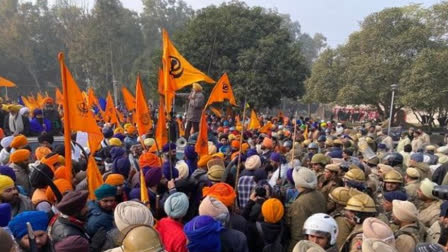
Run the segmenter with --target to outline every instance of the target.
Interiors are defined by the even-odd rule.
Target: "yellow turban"
[[[0,175],[0,194],[4,192],[3,191],[9,188],[14,186],[14,181],[8,176],[4,175]]]
[[[197,92],[203,91],[202,90],[202,86],[201,85],[197,83],[193,83],[193,90]]]
[[[110,146],[122,146],[122,143],[120,139],[116,138],[111,138],[109,141]]]

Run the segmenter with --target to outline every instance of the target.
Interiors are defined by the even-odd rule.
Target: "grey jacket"
[[[195,122],[199,122],[203,108],[205,104],[205,98],[202,92],[199,92],[195,93],[193,98],[189,100],[188,108],[186,117],[187,123],[188,121]]]

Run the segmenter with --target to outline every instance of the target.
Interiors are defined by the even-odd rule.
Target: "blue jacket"
[[[46,119],[43,119],[43,124],[41,124],[37,118],[32,118],[34,119],[30,120],[30,131],[32,135],[39,135],[44,131],[49,132],[52,130],[50,121]],[[43,126],[44,124],[45,126],[45,127]]]
[[[88,213],[87,217],[88,217],[86,228],[87,233],[92,237],[98,230],[102,227],[107,231],[111,230],[114,226],[114,221],[113,212],[108,213],[104,211],[99,207],[98,203],[94,201],[90,201],[87,205],[88,205]]]

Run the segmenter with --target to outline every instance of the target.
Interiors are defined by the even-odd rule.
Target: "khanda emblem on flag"
[[[85,101],[81,101],[83,102],[77,104],[77,108],[80,113],[82,116],[86,116],[89,111],[89,109],[87,103]]]
[[[148,125],[150,122],[150,118],[149,113],[145,113],[140,116],[140,120],[144,125]]]
[[[229,84],[225,82],[224,82],[222,86],[222,92],[224,93],[228,93],[229,91]]]
[[[174,57],[175,56],[170,56],[170,72],[169,70],[170,75],[172,75],[175,79],[180,78],[183,74],[184,70],[182,65],[178,58]]]

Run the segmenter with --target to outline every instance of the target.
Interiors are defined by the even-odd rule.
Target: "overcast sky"
[[[317,32],[322,33],[327,39],[328,44],[333,47],[345,43],[350,33],[359,29],[359,22],[370,13],[379,11],[387,7],[403,6],[413,3],[420,3],[427,7],[442,1],[440,0],[416,0],[412,1],[408,0],[246,0],[245,2],[251,6],[261,6],[267,8],[275,8],[281,13],[286,13],[290,15],[294,21],[299,21],[303,31],[312,35]],[[195,9],[199,9],[212,4],[219,4],[226,1],[218,0],[183,0]],[[125,7],[141,12],[143,8],[141,0],[121,0]],[[94,0],[84,0],[93,4]]]

